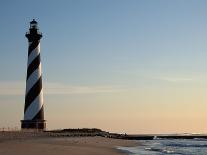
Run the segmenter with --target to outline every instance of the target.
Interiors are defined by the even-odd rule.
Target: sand
[[[0,136],[0,155],[27,155],[25,154],[34,155],[88,155],[117,155],[126,154],[116,149],[116,147],[121,146],[131,146],[135,145],[135,142],[133,141],[117,139],[108,138],[100,137],[57,137],[59,138],[53,137],[37,137],[39,138],[25,136],[20,138],[9,138],[6,136],[1,136],[1,133]]]

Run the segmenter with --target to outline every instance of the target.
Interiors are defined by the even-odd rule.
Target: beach
[[[107,138],[98,136],[90,137],[54,137],[48,136],[43,134],[39,136],[31,136],[29,135],[34,135],[36,134],[28,133],[30,134],[14,133],[10,132],[9,134],[5,133],[0,133],[0,154],[9,155],[22,155],[26,154],[35,155],[39,154],[40,155],[44,154],[45,155],[69,155],[67,154],[74,155],[116,155],[127,154],[124,152],[122,152],[116,148],[120,146],[134,146],[135,142],[133,141],[118,139]]]

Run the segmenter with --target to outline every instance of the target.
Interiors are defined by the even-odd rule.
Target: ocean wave
[[[164,139],[160,140],[144,141],[145,140],[139,141],[143,145],[140,145],[136,147],[121,147],[121,149],[126,151],[127,149],[129,155],[171,155],[207,155],[207,141],[189,140],[166,140],[162,140]]]
[[[192,148],[199,147],[203,147],[207,148],[207,144],[166,144],[166,146],[177,147],[194,147]]]
[[[148,147],[144,149],[150,152],[147,153],[151,154],[150,151],[156,152],[164,154],[175,154],[176,153],[178,155],[184,155],[181,153],[175,152],[175,151],[170,149],[164,148],[151,148]]]

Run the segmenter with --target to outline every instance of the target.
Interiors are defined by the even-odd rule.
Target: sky
[[[95,127],[112,132],[125,133],[207,133],[207,94],[207,43],[207,0],[201,0],[73,0],[20,0],[16,1],[8,0],[0,0],[0,17],[1,21],[0,40],[0,127],[20,128],[20,121],[23,117],[25,90],[28,41],[24,35],[29,30],[29,22],[34,18],[38,21],[40,30],[43,34],[41,41],[41,59],[42,63],[45,116],[48,129]]]

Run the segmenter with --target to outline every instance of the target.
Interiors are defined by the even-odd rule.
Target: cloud
[[[124,91],[124,89],[116,86],[75,86],[67,85],[59,83],[46,83],[45,85],[44,92],[47,94],[85,94],[102,93],[112,93]]]
[[[193,79],[191,78],[177,77],[156,77],[152,78],[155,79],[169,82],[186,82],[193,81]]]
[[[57,83],[45,82],[47,83],[43,83],[43,88],[44,94],[48,95],[52,94],[54,95],[78,94],[86,94],[105,93],[113,93],[120,92],[124,91],[124,89],[118,86],[107,86],[103,85],[99,86],[84,86],[78,85],[80,86],[69,85],[61,83]],[[24,95],[25,93],[25,83],[23,82],[14,81],[8,82],[10,81],[6,81],[4,82],[0,82],[0,95]]]
[[[4,81],[0,82],[0,95],[23,95],[25,92],[25,82],[13,81],[5,81],[3,82]]]

